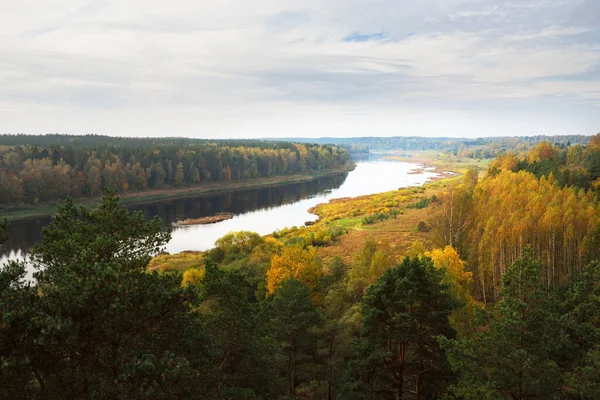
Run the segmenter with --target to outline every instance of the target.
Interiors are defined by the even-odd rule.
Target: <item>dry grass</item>
[[[347,264],[351,264],[356,253],[363,247],[366,240],[370,238],[389,250],[396,261],[400,261],[407,253],[416,241],[420,242],[428,249],[433,249],[433,240],[430,232],[419,232],[417,228],[420,221],[427,223],[435,209],[435,203],[424,209],[409,209],[405,207],[424,198],[429,198],[443,190],[456,179],[446,179],[432,183],[420,188],[405,189],[374,195],[360,197],[352,199],[342,199],[315,207],[314,212],[323,217],[316,225],[318,227],[321,223],[338,224],[349,229],[347,234],[342,236],[330,245],[318,248],[318,253],[325,262],[336,256],[340,256]],[[390,208],[394,202],[398,202],[394,208],[401,208],[404,213],[392,218],[366,226],[361,223],[363,217]]]

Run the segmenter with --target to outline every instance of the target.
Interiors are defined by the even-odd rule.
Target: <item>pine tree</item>
[[[202,334],[192,309],[196,303],[193,288],[181,288],[181,277],[177,275],[160,275],[146,272],[148,261],[170,238],[169,232],[163,232],[160,220],[146,221],[141,213],[130,215],[126,208],[118,205],[118,197],[111,191],[106,194],[98,209],[91,210],[75,205],[70,199],[60,206],[50,225],[45,229],[42,241],[32,252],[31,262],[38,271],[34,275],[37,281],[34,290],[24,284],[17,284],[25,269],[2,269],[0,281],[12,280],[11,291],[2,290],[3,320],[6,315],[15,316],[9,330],[0,329],[0,342],[16,344],[9,353],[13,361],[8,369],[9,376],[21,376],[15,384],[22,385],[28,397],[53,399],[124,398],[140,397],[149,399],[189,396],[201,389]],[[5,359],[7,349],[1,348],[0,359]],[[0,369],[0,380],[5,381],[4,369]]]
[[[559,324],[556,317],[551,311],[557,308],[548,300],[548,293],[541,280],[542,263],[533,258],[533,254],[531,248],[526,248],[519,259],[511,266],[503,278],[503,286],[500,293],[501,299],[497,305],[495,314],[488,316],[489,322],[475,338],[455,341],[444,341],[453,370],[459,375],[459,380],[452,391],[462,399],[506,399],[521,400],[535,398],[557,398],[561,382],[561,375],[559,367],[551,358],[560,342],[560,335],[556,330]]]
[[[450,375],[445,356],[436,339],[440,335],[454,337],[454,332],[449,323],[449,317],[455,305],[446,285],[441,284],[445,271],[436,269],[429,258],[407,258],[397,267],[386,271],[367,291],[363,304],[363,329],[360,337],[355,343],[356,357],[351,365],[346,388],[348,395],[358,398],[420,399],[431,398],[441,398]]]
[[[572,398],[589,399],[595,399],[600,398],[600,347],[598,343],[600,339],[600,326],[599,322],[600,306],[600,261],[594,261],[585,267],[580,275],[576,277],[566,291],[563,302],[564,312],[561,320],[561,324],[569,339],[560,355],[561,366],[565,373],[565,390]]]
[[[321,318],[311,297],[309,289],[298,280],[294,278],[289,278],[278,287],[268,306],[268,312],[271,317],[270,323],[273,337],[277,340],[281,352],[280,357],[280,369],[284,374],[287,385],[287,395],[291,398],[295,398],[297,390],[300,384],[308,382],[312,379],[314,368],[313,361],[316,357],[317,345],[316,337],[314,333],[314,327],[320,324]]]
[[[203,317],[203,327],[208,340],[210,352],[208,363],[210,367],[210,374],[213,378],[213,384],[210,393],[214,394],[214,398],[254,398],[259,395],[269,395],[274,374],[272,342],[266,336],[268,326],[264,321],[257,302],[253,294],[253,287],[238,270],[225,271],[207,259],[200,292],[202,302],[201,313]]]

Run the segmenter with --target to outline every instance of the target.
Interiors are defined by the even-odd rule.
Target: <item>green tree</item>
[[[200,176],[198,168],[196,167],[194,163],[189,163],[186,173],[186,182],[195,184],[200,182]]]
[[[231,232],[220,238],[215,243],[215,248],[210,253],[212,258],[217,262],[223,262],[228,263],[235,260],[249,256],[255,248],[256,248],[265,242],[264,238],[254,232],[244,231],[237,232]]]
[[[441,283],[445,271],[435,268],[430,258],[412,258],[406,257],[398,267],[388,270],[372,285],[368,288],[363,303],[363,323],[362,332],[359,339],[355,341],[356,355],[350,366],[346,389],[348,398],[414,399],[441,398],[449,379],[450,373],[444,354],[436,339],[440,334],[451,338],[455,334],[449,323],[449,317],[455,306],[453,298],[448,292],[448,287]]]
[[[174,174],[174,186],[179,187],[183,186],[185,181],[184,170],[182,162],[178,163]]]
[[[271,317],[270,324],[273,338],[278,342],[281,354],[276,358],[280,361],[280,369],[284,374],[287,384],[287,395],[294,399],[300,384],[310,382],[313,376],[317,345],[316,337],[314,328],[320,324],[321,317],[312,299],[310,290],[298,280],[292,277],[284,281],[276,290],[267,307],[267,312]]]
[[[37,293],[35,287],[25,278],[26,271],[24,263],[10,262],[0,268],[0,398],[23,399],[34,398],[45,382],[30,371],[39,369],[45,362],[42,357],[34,359],[28,356],[29,352],[40,355],[44,354],[42,346],[33,340],[39,335],[39,329],[31,322],[40,316],[37,305]]]
[[[335,256],[331,261],[327,267],[327,272],[323,278],[325,289],[328,290],[333,285],[341,284],[346,276],[346,269],[347,267],[343,260],[340,256]]]
[[[105,195],[98,209],[91,210],[74,205],[70,199],[60,206],[52,222],[44,231],[43,241],[33,250],[31,261],[38,271],[34,275],[37,280],[35,289],[21,282],[24,269],[15,267],[2,270],[2,282],[2,287],[3,322],[11,329],[0,329],[0,342],[14,344],[10,351],[11,367],[17,368],[18,385],[24,387],[29,398],[63,399],[168,398],[190,395],[201,389],[202,349],[201,330],[193,308],[195,303],[193,288],[181,288],[181,277],[177,275],[161,275],[145,272],[152,254],[162,247],[170,237],[158,220],[146,222],[140,213],[131,214],[118,204],[118,197],[111,191]]]
[[[565,292],[563,304],[564,309],[561,324],[569,340],[560,355],[560,363],[565,375],[565,390],[572,398],[587,399],[593,399],[600,398],[600,345],[600,325],[599,321],[600,311],[600,261],[594,261],[585,267],[580,275],[576,277]]]
[[[319,355],[321,359],[321,366],[318,380],[323,388],[318,398],[326,397],[329,400],[335,398],[341,386],[346,368],[346,359],[351,356],[350,342],[355,329],[351,321],[348,317],[348,313],[353,305],[347,292],[347,284],[342,281],[343,275],[334,273],[333,276],[337,278],[329,288],[323,303],[323,323],[318,332],[319,342]],[[332,264],[339,271],[344,272],[345,266],[340,258]],[[326,393],[325,397],[321,393]]]
[[[219,398],[254,398],[260,395],[267,396],[270,392],[274,374],[272,358],[272,343],[266,335],[267,326],[262,321],[259,305],[254,296],[252,286],[238,270],[225,271],[216,266],[211,260],[207,260],[201,292],[202,305],[201,310],[204,322],[204,331],[207,337],[210,351],[209,364],[214,383],[212,392]]]
[[[561,341],[555,330],[559,324],[552,312],[555,307],[548,298],[548,293],[541,280],[542,263],[533,258],[532,249],[526,248],[519,259],[511,266],[503,278],[503,286],[500,292],[501,299],[496,307],[495,313],[489,317],[489,321],[473,339],[449,340],[444,343],[453,369],[459,376],[458,382],[453,388],[453,392],[462,399],[508,399],[519,400],[537,398],[558,398],[561,381],[560,368],[551,358]]]
[[[166,175],[166,180],[167,184],[173,184],[174,180],[174,174],[175,170],[173,167],[172,161],[171,160],[167,160],[166,163],[167,168]]]
[[[107,190],[98,208],[91,209],[75,204],[70,197],[59,206],[51,224],[42,230],[42,240],[32,251],[31,256],[39,271],[36,277],[40,283],[52,283],[53,275],[62,273],[62,269],[67,268],[72,264],[81,264],[81,268],[88,264],[113,261],[119,265],[123,272],[144,270],[154,253],[155,255],[170,239],[170,232],[162,230],[162,221],[157,217],[148,222],[141,212],[129,213],[125,206],[119,205],[119,198],[113,190]]]
[[[359,253],[355,256],[353,268],[349,271],[349,280],[348,282],[350,291],[354,293],[355,299],[359,300],[363,296],[365,289],[387,270],[391,265],[391,258],[389,252],[385,247],[379,249],[377,244],[372,238],[368,238],[365,242],[363,247]]]
[[[101,192],[101,186],[102,178],[100,168],[96,165],[92,165],[89,169],[87,173],[85,183],[86,183],[89,194],[93,196],[99,195]]]
[[[164,185],[167,174],[164,170],[163,166],[161,162],[152,163],[150,170],[151,174],[147,174],[149,177],[149,185],[153,188],[160,188]]]

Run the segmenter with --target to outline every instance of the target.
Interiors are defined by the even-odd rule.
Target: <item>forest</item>
[[[253,232],[232,232],[218,240],[214,248],[202,253],[158,254],[171,235],[157,218],[149,221],[121,206],[115,189],[106,190],[98,208],[88,208],[67,197],[29,257],[35,280],[26,279],[28,265],[14,260],[0,269],[0,398],[15,399],[351,399],[515,399],[600,399],[600,169],[600,133],[582,144],[542,142],[501,154],[482,172],[470,166],[460,175],[426,185],[352,199],[340,199],[314,208],[320,220],[312,226],[286,228],[263,237]]]
[[[60,135],[0,135],[0,203],[10,204],[21,203],[35,204],[39,202],[64,199],[68,195],[74,198],[101,196],[104,187],[110,187],[121,193],[134,192],[173,187],[178,188],[207,182],[234,181],[256,178],[306,173],[344,166],[350,157],[346,148],[328,145],[296,144],[288,142],[270,142],[254,140],[226,140],[220,141],[177,138],[124,138],[93,135],[80,136]]]

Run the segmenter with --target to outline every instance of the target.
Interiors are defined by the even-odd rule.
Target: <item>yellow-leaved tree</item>
[[[457,331],[459,337],[470,337],[473,333],[473,324],[475,307],[477,303],[474,298],[470,295],[470,286],[472,282],[472,272],[465,271],[466,264],[460,257],[457,251],[451,246],[447,246],[443,249],[436,249],[426,255],[432,258],[435,268],[445,269],[445,275],[442,283],[448,284],[450,293],[463,306],[454,310],[450,316],[450,323]]]
[[[182,286],[188,286],[190,285],[195,286],[199,286],[204,278],[205,272],[204,267],[200,267],[196,268],[190,268],[185,271],[182,278]]]
[[[305,249],[300,245],[283,247],[281,254],[274,255],[271,261],[271,266],[267,273],[267,289],[269,294],[273,294],[278,287],[286,280],[293,277],[309,288],[314,300],[318,301],[320,297],[320,290],[323,274],[323,270],[320,258],[313,247]]]
[[[443,249],[436,249],[427,255],[431,257],[434,263],[437,268],[444,268],[447,272],[443,283],[450,284],[455,289],[464,292],[468,291],[468,286],[472,280],[472,272],[465,271],[465,263],[460,257],[457,251],[451,246],[447,246]]]

